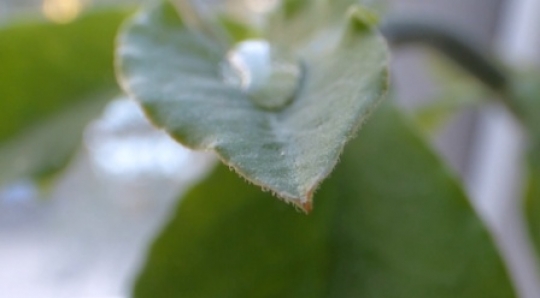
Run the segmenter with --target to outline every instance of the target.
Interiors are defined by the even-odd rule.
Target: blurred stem
[[[522,122],[526,122],[527,116],[527,110],[522,107],[517,99],[512,81],[511,71],[502,67],[487,53],[481,50],[472,42],[462,36],[455,30],[446,27],[436,23],[430,22],[410,20],[397,20],[384,23],[380,29],[391,45],[396,46],[400,46],[410,44],[419,44],[428,46],[437,50],[452,60],[475,77],[488,88],[496,93],[497,97],[508,109],[518,119]]]
[[[420,44],[429,46],[439,51],[455,62],[479,80],[489,88],[497,92],[505,90],[508,83],[508,79],[505,72],[504,73],[489,55],[481,51],[471,42],[461,36],[456,30],[431,22],[411,20],[395,20],[384,23],[380,29],[391,45],[395,46],[399,46],[411,44]]]

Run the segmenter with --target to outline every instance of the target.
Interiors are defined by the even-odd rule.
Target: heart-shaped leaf
[[[222,166],[205,181],[195,188],[181,201],[176,215],[152,248],[146,265],[136,284],[134,298],[201,297],[296,297],[451,298],[508,298],[516,297],[505,268],[482,222],[474,212],[463,191],[426,144],[395,109],[386,105],[381,107],[355,140],[347,148],[335,172],[323,185],[316,199],[318,206],[310,216],[299,214],[239,179]]]
[[[248,57],[238,66],[252,70],[254,79],[240,75],[240,85],[231,84],[223,69],[230,68],[233,45],[224,45],[188,28],[170,3],[163,3],[143,11],[126,26],[120,36],[117,52],[118,75],[124,89],[141,103],[148,116],[157,126],[162,127],[181,143],[191,148],[215,150],[224,162],[248,180],[307,210],[311,207],[312,194],[318,185],[333,169],[345,144],[365,120],[386,92],[388,55],[386,44],[379,34],[355,14],[351,15],[340,42],[324,51],[298,52],[293,49],[278,49],[295,64],[274,66],[273,55],[270,59],[270,75],[264,68],[266,58]],[[246,81],[259,85],[255,95],[241,85]],[[268,82],[256,79],[258,74],[271,78]],[[296,78],[292,73],[301,73]],[[271,39],[267,45],[273,46]]]

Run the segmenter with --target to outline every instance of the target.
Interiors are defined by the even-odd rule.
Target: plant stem
[[[429,46],[441,52],[466,70],[478,79],[489,88],[497,92],[504,92],[508,84],[508,79],[506,75],[491,58],[480,50],[471,42],[459,34],[456,30],[431,22],[411,20],[394,20],[383,24],[380,29],[391,45],[398,46],[417,43]]]

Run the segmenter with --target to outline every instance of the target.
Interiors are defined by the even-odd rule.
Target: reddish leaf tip
[[[301,207],[303,211],[307,214],[311,213],[311,212],[313,208],[313,204],[311,200],[309,200],[306,202],[301,204]]]

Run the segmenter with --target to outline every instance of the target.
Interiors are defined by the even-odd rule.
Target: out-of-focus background
[[[83,147],[57,186],[51,189],[49,198],[43,199],[36,186],[29,181],[21,181],[0,190],[0,297],[14,298],[25,297],[128,297],[131,282],[139,267],[152,238],[163,224],[176,200],[175,194],[189,186],[213,164],[212,156],[183,149],[163,133],[151,128],[134,102],[120,98],[110,104],[100,119],[93,122],[86,130]],[[433,140],[435,146],[465,183],[479,212],[490,227],[509,266],[521,297],[540,298],[540,279],[519,212],[522,167],[520,161],[524,141],[518,127],[504,110],[494,104],[486,109],[468,109],[455,115]],[[514,66],[538,64],[540,58],[540,0],[394,0],[389,2],[390,17],[426,18],[453,25],[478,46]],[[432,61],[438,57],[428,49],[412,46],[394,51],[393,66],[395,93],[405,108],[410,110],[437,97],[442,88],[433,75]],[[36,17],[48,19],[54,22],[68,22],[89,7],[132,4],[142,1],[80,0],[0,0],[0,26],[10,21]]]

